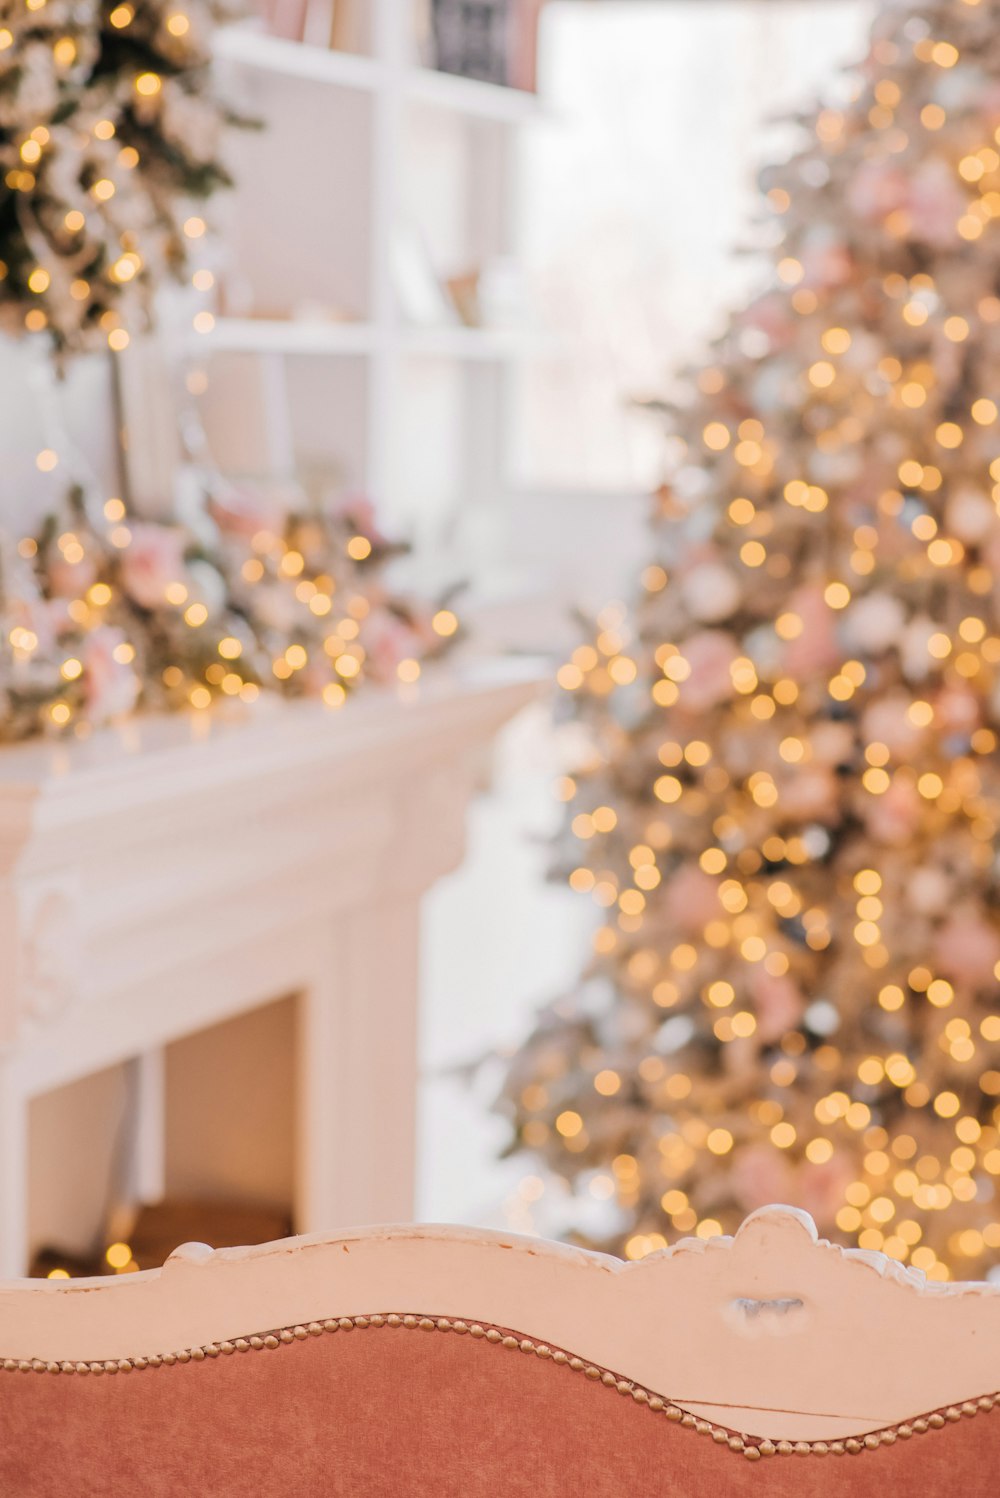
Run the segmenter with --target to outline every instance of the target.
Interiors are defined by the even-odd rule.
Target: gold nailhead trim
[[[84,1376],[102,1376],[203,1361],[250,1350],[272,1350],[327,1333],[382,1327],[452,1332],[503,1346],[585,1374],[585,1378],[610,1388],[687,1429],[691,1429],[753,1462],[775,1455],[856,1455],[920,1435],[997,1408],[1000,1393],[988,1394],[923,1415],[893,1427],[837,1441],[775,1441],[742,1435],[697,1416],[616,1374],[559,1349],[493,1327],[447,1318],[390,1313],[329,1319],[172,1352],[139,1357],[76,1362],[34,1359],[0,1359],[1,1370]]]

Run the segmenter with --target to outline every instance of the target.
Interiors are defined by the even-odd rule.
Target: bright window
[[[543,13],[541,85],[554,113],[552,122],[525,135],[519,175],[525,256],[546,319],[559,341],[559,353],[524,368],[514,397],[514,476],[522,487],[553,490],[649,489],[659,480],[660,442],[655,422],[629,406],[634,397],[662,395],[671,377],[718,329],[725,310],[739,303],[760,271],[755,257],[733,253],[752,242],[756,168],[790,149],[795,131],[778,117],[836,90],[839,67],[862,54],[872,7],[869,0],[552,0]]]

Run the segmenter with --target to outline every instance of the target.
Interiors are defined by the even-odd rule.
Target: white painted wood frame
[[[949,1406],[962,1419],[961,1405],[1000,1388],[1000,1291],[992,1285],[935,1283],[880,1254],[818,1243],[812,1219],[794,1208],[775,1206],[753,1213],[734,1238],[688,1239],[634,1264],[541,1240],[457,1227],[384,1227],[214,1252],[203,1245],[185,1245],[159,1270],[100,1280],[0,1284],[0,1359],[69,1362],[147,1358],[221,1343],[330,1318],[398,1313],[498,1326],[585,1359],[666,1398],[702,1419],[770,1440],[835,1441],[879,1430]]]
[[[275,999],[294,995],[298,1005],[295,1224],[304,1231],[364,1220],[406,1220],[413,1211],[419,915],[422,893],[462,859],[466,806],[483,781],[489,746],[501,726],[538,691],[533,679],[480,675],[464,681],[444,676],[401,691],[375,689],[337,714],[315,704],[260,703],[261,711],[140,719],[72,746],[37,742],[0,753],[0,1275],[24,1274],[28,1257],[28,1119],[30,1099],[124,1060],[133,1063],[139,1098],[132,1188],[137,1200],[155,1200],[163,1190],[163,1046]]]

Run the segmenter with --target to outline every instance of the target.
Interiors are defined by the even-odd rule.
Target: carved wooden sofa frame
[[[451,1227],[389,1227],[217,1252],[193,1243],[175,1251],[162,1270],[98,1280],[8,1282],[0,1286],[0,1492],[7,1498],[48,1498],[54,1494],[345,1495],[597,1494],[716,1498],[720,1494],[1000,1494],[1000,1359],[1000,1292],[992,1285],[942,1285],[877,1254],[819,1243],[811,1219],[790,1207],[770,1207],[751,1215],[734,1238],[687,1240],[635,1264],[539,1240]]]

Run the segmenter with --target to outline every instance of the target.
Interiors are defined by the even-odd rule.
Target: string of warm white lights
[[[882,11],[848,104],[803,120],[800,154],[764,179],[774,280],[733,322],[685,397],[667,408],[669,480],[661,495],[657,547],[634,612],[612,606],[558,676],[591,740],[591,758],[560,786],[569,807],[559,866],[600,911],[593,964],[577,995],[553,1005],[510,1066],[503,1103],[523,1147],[572,1184],[581,1234],[638,1258],[681,1234],[726,1232],[763,1200],[790,1200],[812,1210],[824,1232],[882,1250],[941,1279],[984,1272],[1000,1257],[1000,875],[998,871],[1000,674],[1000,304],[996,252],[1000,199],[999,0],[936,0]]]

